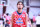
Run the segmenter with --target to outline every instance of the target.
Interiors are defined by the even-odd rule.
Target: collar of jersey
[[[18,12],[16,11],[18,15],[21,15],[22,13],[21,11],[21,14],[18,14]]]

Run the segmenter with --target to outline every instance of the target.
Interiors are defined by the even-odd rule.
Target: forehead
[[[21,2],[17,4],[22,4],[22,2]]]

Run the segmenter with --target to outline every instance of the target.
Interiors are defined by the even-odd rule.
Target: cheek
[[[19,7],[19,6],[20,5],[16,6]]]
[[[23,6],[20,7],[23,8]]]

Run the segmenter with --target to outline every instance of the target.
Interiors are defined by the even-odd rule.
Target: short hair
[[[10,13],[5,14],[8,16],[9,14]]]
[[[24,7],[24,4],[22,1],[18,1],[17,5],[20,3],[22,3]]]
[[[9,20],[6,20],[6,22],[9,22]]]

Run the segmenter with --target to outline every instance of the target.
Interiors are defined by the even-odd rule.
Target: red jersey
[[[23,11],[20,15],[19,15],[17,11],[13,12],[14,16],[13,21],[13,27],[26,27],[26,21],[25,23],[26,19],[26,12]]]

